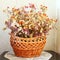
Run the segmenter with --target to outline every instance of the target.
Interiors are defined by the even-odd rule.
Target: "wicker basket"
[[[38,37],[33,37],[33,38],[20,38],[20,37],[15,36],[14,34],[11,34],[11,37],[10,37],[10,42],[13,49],[13,50],[16,56],[18,56],[18,57],[27,57],[27,58],[36,57],[36,56],[40,56],[41,53],[44,47],[45,44],[46,42],[46,36],[42,36],[42,37],[41,36],[38,36]],[[42,39],[41,39],[42,38]]]

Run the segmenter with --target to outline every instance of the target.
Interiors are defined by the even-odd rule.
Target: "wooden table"
[[[52,54],[52,56],[50,60],[60,60],[60,55],[53,51],[46,51]],[[3,56],[9,51],[4,51],[0,56],[0,60],[10,60],[6,58]]]

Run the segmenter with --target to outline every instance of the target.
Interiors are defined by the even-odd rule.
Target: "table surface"
[[[60,60],[60,55],[57,53],[53,51],[46,51],[48,52],[53,55],[52,56],[50,59],[51,60]],[[8,59],[3,56],[9,51],[4,51],[0,56],[0,60],[10,60]]]

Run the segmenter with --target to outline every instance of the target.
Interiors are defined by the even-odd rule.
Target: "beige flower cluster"
[[[56,20],[52,19],[49,18],[45,12],[46,12],[47,8],[47,7],[42,5],[40,6],[40,10],[36,11],[37,10],[34,4],[28,4],[30,5],[26,6],[16,9],[18,8],[12,8],[11,12],[9,9],[9,6],[7,10],[10,15],[8,19],[7,20],[6,22],[5,20],[6,27],[10,28],[12,32],[16,34],[16,36],[27,38],[39,36],[43,36],[47,34],[50,29],[52,28],[54,22],[55,24]],[[4,12],[5,12],[5,11],[4,10]]]

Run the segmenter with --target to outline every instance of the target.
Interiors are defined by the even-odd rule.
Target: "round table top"
[[[5,58],[8,58],[10,60],[49,60],[52,56],[53,55],[47,52],[43,51],[39,57],[27,58],[17,57],[11,52],[9,52],[5,54]]]
[[[57,53],[53,51],[47,50],[48,53],[52,54],[52,57],[48,60],[60,60],[60,54]],[[3,51],[1,55],[0,53],[0,60],[8,60],[10,59],[6,58],[7,55],[6,54],[12,54],[10,52],[6,51],[4,51],[4,53]],[[21,58],[19,59],[21,60]],[[11,56],[12,55],[10,55],[10,56]],[[37,56],[37,58],[38,58],[38,57]],[[39,56],[39,58],[40,58],[40,57]]]

